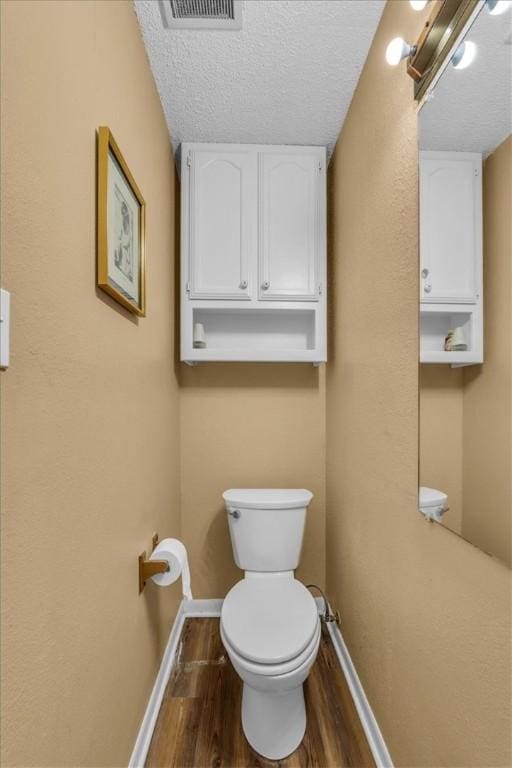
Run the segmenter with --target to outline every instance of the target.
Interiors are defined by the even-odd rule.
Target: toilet
[[[306,489],[230,489],[223,494],[227,510],[229,527],[235,563],[244,571],[244,578],[231,589],[223,602],[220,625],[221,639],[235,670],[243,681],[242,718],[243,731],[252,748],[266,759],[278,760],[287,757],[299,746],[305,733],[306,719],[303,686],[318,653],[321,631],[317,605],[311,593],[293,576],[300,558],[307,509],[313,495]]]
[[[448,511],[448,496],[440,490],[428,487],[419,487],[419,508],[423,515],[427,518],[438,522],[442,522],[442,518],[445,512]]]

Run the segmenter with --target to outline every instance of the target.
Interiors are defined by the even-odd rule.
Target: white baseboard
[[[144,768],[146,759],[167,683],[171,673],[185,619],[184,603],[191,602],[183,599],[178,609],[162,659],[161,663],[148,703],[129,762],[129,768]]]
[[[379,727],[364,691],[339,628],[334,622],[330,622],[327,626],[342,669],[349,688],[377,768],[393,768],[392,760]]]
[[[180,637],[185,619],[193,617],[220,617],[223,599],[188,600],[184,599],[181,603],[176,616],[155,682],[129,763],[129,768],[143,768],[144,766],[166,686],[170,676],[179,644]],[[343,671],[377,768],[393,768],[393,764],[385,743],[339,629],[334,623],[328,623],[328,629],[341,666]],[[315,598],[320,612],[324,609],[323,599]]]
[[[222,599],[187,600],[183,598],[176,615],[162,659],[159,671],[154,684],[129,763],[129,768],[143,768],[146,760],[166,686],[170,676],[178,648],[183,625],[186,618],[197,617],[219,617],[222,605]]]
[[[195,599],[191,600],[184,600],[182,603],[186,617],[220,617],[223,600],[221,599]]]

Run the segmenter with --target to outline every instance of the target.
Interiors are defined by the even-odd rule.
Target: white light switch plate
[[[0,368],[4,369],[9,366],[10,340],[10,293],[4,289],[0,289]]]

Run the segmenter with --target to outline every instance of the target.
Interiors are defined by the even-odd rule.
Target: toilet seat
[[[312,656],[316,656],[320,640],[321,630],[321,625],[318,617],[317,627],[312,639],[305,649],[298,655],[285,662],[270,664],[263,664],[251,661],[237,653],[228,640],[221,624],[220,631],[222,641],[233,663],[241,667],[247,672],[260,676],[267,677],[279,677],[291,674],[300,668],[303,664],[307,664]]]
[[[306,658],[315,643],[319,628],[318,610],[314,599],[309,591],[297,580],[282,574],[266,575],[256,577],[246,577],[232,588],[224,600],[221,615],[221,631],[229,647],[243,664],[253,666],[262,674],[282,674],[275,671],[279,665],[292,669],[300,665],[299,657]]]

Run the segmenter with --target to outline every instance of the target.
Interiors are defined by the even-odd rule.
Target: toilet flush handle
[[[235,509],[236,510],[228,510],[228,514],[233,517],[233,518],[238,519],[240,518],[241,514],[239,510]]]

